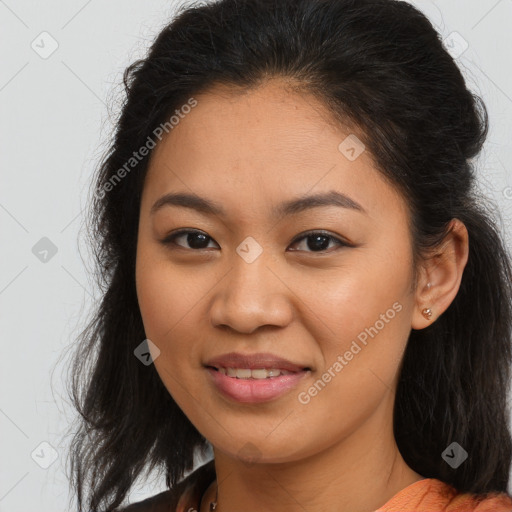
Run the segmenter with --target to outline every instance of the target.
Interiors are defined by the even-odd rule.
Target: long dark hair
[[[461,492],[507,492],[512,447],[508,421],[507,396],[511,365],[512,281],[511,258],[486,203],[476,189],[473,157],[480,152],[488,131],[488,114],[481,98],[468,90],[461,72],[428,19],[408,2],[393,0],[223,0],[181,7],[171,23],[158,34],[146,58],[132,63],[123,74],[126,96],[111,146],[99,166],[90,203],[90,242],[94,250],[97,280],[103,295],[90,322],[79,337],[71,368],[72,399],[80,414],[70,452],[72,484],[78,498],[79,511],[115,508],[120,505],[143,470],[163,469],[168,487],[174,486],[193,467],[195,455],[203,453],[209,444],[172,399],[152,365],[144,366],[134,355],[135,348],[146,338],[136,296],[135,264],[141,191],[151,152],[133,162],[133,152],[155,140],[160,125],[169,130],[169,118],[196,95],[219,83],[248,90],[273,77],[286,77],[295,88],[316,95],[341,123],[357,128],[379,171],[402,193],[409,207],[415,262],[444,239],[453,217],[461,220],[469,232],[469,257],[457,296],[447,310],[428,328],[411,331],[401,367],[394,412],[394,432],[399,449],[407,464],[419,474],[451,484]],[[469,453],[467,460],[455,470],[441,458],[442,452],[455,440]]]

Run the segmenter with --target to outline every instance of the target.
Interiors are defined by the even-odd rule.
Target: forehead
[[[278,81],[270,81],[264,85],[248,90],[218,85],[201,94],[193,97],[197,103],[187,115],[182,115],[178,123],[164,139],[160,147],[165,146],[167,141],[176,150],[190,151],[193,149],[199,151],[198,156],[204,157],[206,152],[217,160],[224,158],[234,159],[250,155],[252,159],[263,160],[270,153],[273,159],[278,153],[284,158],[300,162],[314,161],[316,151],[312,151],[312,146],[328,147],[333,142],[325,137],[328,130],[334,133],[336,139],[342,135],[333,118],[320,101],[310,94],[296,92]],[[195,154],[189,154],[188,158],[194,158]]]
[[[261,208],[282,202],[284,198],[335,190],[350,196],[368,210],[369,215],[376,214],[375,208],[382,202],[401,201],[397,191],[387,183],[374,166],[371,156],[365,149],[354,159],[349,159],[343,151],[345,142],[359,139],[348,127],[338,124],[321,102],[311,95],[295,91],[277,82],[272,82],[246,92],[226,87],[217,87],[194,97],[197,103],[157,145],[150,161],[145,187],[152,196],[173,190],[188,191],[204,196],[218,198],[222,204],[245,201],[247,207]]]

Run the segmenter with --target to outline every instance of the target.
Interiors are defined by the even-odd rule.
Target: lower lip
[[[263,379],[241,379],[225,375],[218,371],[208,367],[207,370],[213,382],[222,393],[239,402],[250,403],[256,403],[268,401],[275,399],[279,397],[296,386],[310,371],[301,371],[296,373]]]

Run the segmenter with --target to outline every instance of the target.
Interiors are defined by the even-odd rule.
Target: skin
[[[272,80],[247,93],[218,86],[195,97],[198,103],[159,143],[152,154],[141,200],[136,269],[137,292],[146,335],[162,351],[153,363],[163,383],[189,419],[213,446],[218,487],[218,511],[312,511],[367,512],[376,510],[404,488],[423,478],[404,463],[392,432],[392,416],[399,366],[411,329],[423,329],[443,313],[457,295],[468,252],[468,236],[464,225],[457,220],[441,248],[420,263],[417,284],[413,287],[412,252],[406,200],[376,170],[368,150],[351,162],[337,147],[351,132],[336,125],[315,97],[293,91],[282,81]],[[229,352],[271,352],[313,369],[298,387],[275,400],[256,404],[238,403],[219,394],[202,364],[212,357]],[[348,349],[361,332],[373,325],[397,302],[402,308],[337,374],[306,405],[298,400],[299,393],[308,390]],[[294,197],[332,190],[341,192],[359,203],[367,213],[335,206],[319,207],[277,220],[270,214],[273,206]],[[166,192],[193,192],[221,204],[227,216],[205,215],[185,207],[165,206],[151,216],[150,207]],[[195,229],[207,235],[200,250],[189,246],[186,235],[165,246],[161,240],[179,228]],[[235,249],[250,235],[264,250],[251,264],[238,255]],[[325,239],[325,246],[308,246],[308,238],[293,239],[308,230],[324,230],[335,239]],[[206,511],[216,492],[214,481],[203,497],[200,512]],[[434,311],[429,321],[420,313],[426,306]],[[352,247],[338,246],[336,238],[350,242]]]

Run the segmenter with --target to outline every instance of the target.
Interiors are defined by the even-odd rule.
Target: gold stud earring
[[[427,319],[430,320],[431,316],[432,316],[432,312],[430,308],[426,308],[422,310],[422,312],[423,316]]]

